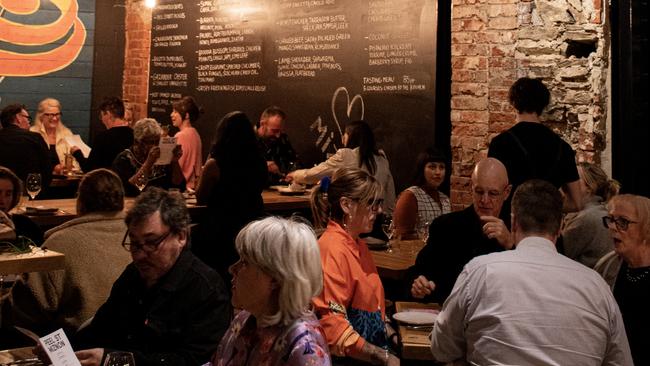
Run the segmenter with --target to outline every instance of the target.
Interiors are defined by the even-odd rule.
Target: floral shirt
[[[327,345],[324,338],[323,331],[316,317],[311,313],[296,320],[288,326],[277,325],[273,326],[258,328],[255,318],[247,311],[240,311],[232,322],[228,330],[222,339],[216,352],[213,356],[212,361],[204,366],[295,366],[329,366],[331,363]]]

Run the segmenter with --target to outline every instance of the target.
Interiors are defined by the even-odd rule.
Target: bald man
[[[513,248],[513,239],[509,230],[509,223],[505,223],[499,217],[504,201],[508,198],[511,188],[505,166],[498,159],[486,158],[475,165],[471,178],[471,187],[473,195],[473,204],[461,211],[450,213],[439,217],[433,221],[429,229],[429,238],[426,245],[419,253],[415,265],[411,270],[413,281],[410,295],[418,299],[442,303],[450,293],[457,277],[466,263],[477,256]]]

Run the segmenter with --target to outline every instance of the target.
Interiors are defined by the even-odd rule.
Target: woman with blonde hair
[[[631,352],[635,365],[650,365],[650,352],[647,332],[650,327],[650,314],[647,310],[650,306],[650,199],[642,196],[624,194],[613,197],[607,205],[608,209],[608,215],[603,217],[603,223],[609,230],[614,241],[614,248],[615,252],[622,262],[615,281],[613,292],[619,306],[623,318]]]
[[[62,174],[65,166],[65,156],[70,153],[70,146],[64,138],[73,135],[73,132],[63,124],[62,119],[61,105],[59,101],[53,98],[46,98],[39,103],[34,123],[30,130],[41,134],[49,149],[50,153],[50,159],[54,174]],[[79,170],[79,164],[73,157],[73,169]]]
[[[618,182],[611,180],[603,170],[597,165],[584,162],[578,164],[579,181],[581,195],[580,199],[583,204],[583,210],[567,214],[564,219],[561,231],[565,255],[593,269],[599,259],[614,249],[614,243],[608,230],[602,226],[601,218],[607,214],[607,210],[605,206],[609,199],[618,193],[619,186]]]
[[[310,309],[310,300],[321,292],[323,280],[318,246],[313,230],[306,224],[277,217],[269,217],[250,223],[240,231],[236,239],[236,248],[241,259],[228,269],[232,275],[232,305],[240,309],[223,338],[212,360],[213,366],[233,366],[256,365],[263,366],[308,365],[323,366],[330,365],[330,358],[320,324]]]
[[[319,229],[326,228],[319,240],[324,280],[324,287],[322,293],[313,299],[315,311],[323,326],[330,351],[334,355],[382,365],[399,365],[399,359],[389,351],[388,336],[395,332],[385,322],[385,305],[384,290],[373,260],[364,240],[360,238],[360,234],[370,232],[376,217],[381,211],[383,193],[381,184],[371,175],[360,169],[344,169],[337,170],[330,182],[329,177],[322,178],[320,185],[312,192],[312,210],[315,224]]]

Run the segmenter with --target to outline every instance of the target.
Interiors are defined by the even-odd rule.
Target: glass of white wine
[[[105,361],[103,366],[135,366],[134,355],[130,352],[110,352],[106,357]]]
[[[392,253],[393,251],[391,240],[393,239],[394,229],[393,221],[392,216],[391,216],[387,214],[385,216],[384,214],[382,225],[381,224],[382,230],[388,239],[387,244],[387,252]]]
[[[33,201],[38,194],[39,194],[42,189],[42,181],[41,174],[37,173],[30,173],[27,175],[25,187],[28,194]]]

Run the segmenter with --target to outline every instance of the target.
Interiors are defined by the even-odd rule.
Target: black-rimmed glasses
[[[613,222],[619,231],[625,231],[629,228],[629,224],[639,223],[638,222],[629,220],[623,217],[605,216],[602,219],[603,225],[608,229]]]
[[[135,252],[141,250],[146,253],[150,253],[155,252],[164,241],[168,238],[172,231],[169,231],[163,235],[158,238],[151,240],[145,240],[143,243],[131,242],[128,230],[124,236],[121,246],[126,250],[130,252]]]
[[[32,121],[32,117],[28,114],[24,114],[20,113],[21,116],[25,118],[30,122]]]
[[[48,118],[52,118],[56,117],[60,118],[62,117],[62,113],[58,112],[60,113],[43,113],[43,117],[44,116]]]

